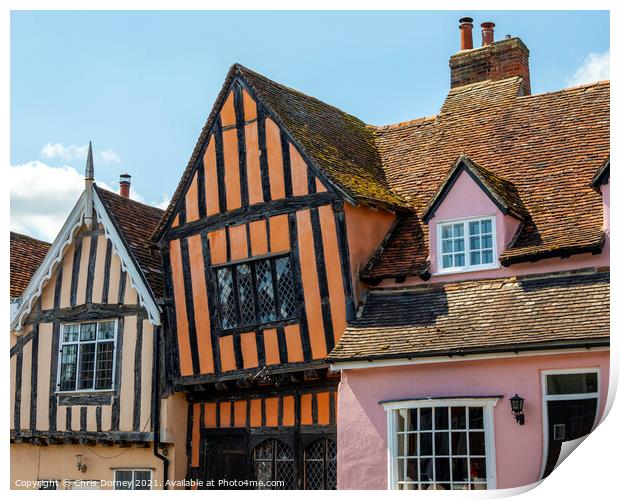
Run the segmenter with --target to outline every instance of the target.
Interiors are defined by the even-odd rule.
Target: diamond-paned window
[[[332,439],[324,438],[313,442],[304,449],[304,488],[311,490],[336,490],[336,444]]]
[[[278,256],[261,259],[254,259],[239,263],[216,267],[219,307],[219,322],[221,330],[226,330],[255,327],[261,325],[295,318],[297,314],[297,307],[295,291],[293,280],[291,259],[289,255]]]
[[[70,324],[62,325],[62,330],[59,360],[58,391],[78,391],[109,390],[113,388],[114,350],[117,324],[115,320]]]
[[[280,258],[275,261],[280,303],[280,312],[281,316],[286,317],[294,315],[296,310],[295,290],[293,284],[291,269],[291,263],[289,258]]]
[[[231,268],[222,268],[217,271],[220,308],[220,315],[221,327],[224,329],[230,328],[236,325],[237,321],[234,295],[233,291],[232,270]]]
[[[268,322],[276,320],[275,301],[275,294],[272,277],[271,262],[267,260],[265,261],[260,261],[256,263],[256,269],[258,300],[259,317],[261,322]]]
[[[237,266],[237,282],[239,298],[241,323],[246,324],[250,324],[255,322],[255,300],[253,292],[252,277],[250,265],[246,264]]]
[[[278,440],[272,438],[261,443],[255,448],[253,453],[255,477],[259,482],[258,489],[295,489],[295,484],[296,470],[295,463],[291,447]]]

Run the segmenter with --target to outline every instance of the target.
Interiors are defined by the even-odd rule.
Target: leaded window
[[[304,449],[304,489],[311,490],[336,490],[336,444],[332,439],[324,438],[313,442]]]
[[[258,489],[295,489],[295,482],[296,468],[293,453],[290,447],[281,441],[274,439],[268,439],[257,446],[253,452],[255,479],[259,482]]]
[[[295,289],[293,283],[291,259],[289,255],[285,255],[251,260],[245,262],[217,267],[216,271],[219,306],[219,323],[222,330],[256,326],[295,318],[297,313],[297,306]]]
[[[62,325],[59,362],[58,390],[63,391],[77,391],[110,390],[113,386],[114,354],[116,335],[116,320],[109,320],[105,321],[77,323]]]

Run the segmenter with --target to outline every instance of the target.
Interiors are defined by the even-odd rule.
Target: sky
[[[229,67],[236,61],[282,83],[330,103],[372,124],[380,125],[436,115],[449,89],[449,57],[460,49],[459,18],[466,15],[474,18],[474,48],[480,45],[480,22],[495,21],[495,40],[503,39],[508,34],[519,37],[529,46],[532,93],[540,93],[609,78],[609,14],[605,11],[518,11],[265,12],[15,11],[11,12],[11,229],[52,242],[82,190],[87,144],[92,139],[95,155],[95,177],[99,186],[118,191],[118,174],[125,172],[132,174],[132,196],[139,201],[165,208],[181,176]]]

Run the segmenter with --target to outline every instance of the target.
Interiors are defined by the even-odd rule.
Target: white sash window
[[[438,244],[437,255],[438,263],[437,267],[440,273],[450,273],[489,269],[498,267],[496,247],[496,238],[495,217],[490,216],[476,219],[464,219],[448,222],[437,223],[437,240]]]

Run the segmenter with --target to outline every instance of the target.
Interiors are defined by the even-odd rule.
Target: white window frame
[[[597,427],[600,416],[600,403],[601,383],[600,368],[596,367],[584,368],[557,369],[549,370],[541,370],[542,409],[543,441],[543,449],[539,479],[543,479],[544,474],[548,457],[548,412],[547,401],[567,400],[584,399],[597,399],[595,420],[591,431]],[[547,375],[578,374],[586,374],[588,373],[596,373],[597,377],[597,392],[585,393],[547,395]]]
[[[58,351],[57,356],[58,357],[57,368],[56,393],[61,394],[104,392],[110,392],[115,390],[116,356],[118,333],[118,318],[105,319],[62,323],[61,325]],[[65,345],[75,345],[102,342],[108,342],[111,340],[99,341],[86,341],[64,342],[64,331],[66,326],[79,325],[87,323],[96,323],[97,327],[95,338],[97,338],[98,328],[98,323],[114,321],[114,336],[112,340],[113,344],[112,359],[112,384],[110,388],[102,389],[78,389],[80,380],[80,372],[79,368],[80,362],[80,358],[79,354],[82,350],[78,349],[78,357],[76,367],[76,380],[75,389],[71,390],[61,390],[60,386],[61,380],[61,374],[62,350]],[[79,328],[78,330],[78,340],[79,338]]]
[[[148,490],[153,490],[153,469],[147,468],[119,468],[113,470],[113,489],[117,490],[116,485],[117,480],[116,477],[117,472],[132,472],[132,486],[135,481],[135,472],[148,472],[150,476],[148,480],[149,482],[149,486]],[[132,488],[131,491],[136,491],[135,488]],[[126,490],[118,490],[121,491],[128,491]]]
[[[475,398],[444,398],[397,401],[382,403],[387,413],[387,431],[388,489],[397,490],[398,477],[397,472],[398,454],[397,431],[397,411],[405,409],[410,409],[440,407],[452,407],[463,406],[483,408],[483,424],[485,439],[485,457],[486,461],[487,489],[496,489],[496,466],[493,409],[501,397],[487,397]]]
[[[435,275],[453,274],[457,273],[496,269],[500,268],[497,251],[497,242],[496,219],[495,214],[484,215],[486,216],[461,218],[440,221],[436,223],[436,236],[437,242],[436,246],[437,264],[438,271]],[[478,222],[491,219],[492,231],[492,249],[493,255],[491,263],[474,265],[469,264],[470,254],[469,222]],[[465,264],[464,266],[444,268],[443,265],[442,239],[442,228],[447,225],[457,224],[462,222],[464,226],[464,248]]]

